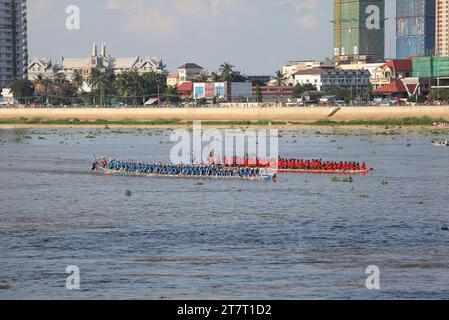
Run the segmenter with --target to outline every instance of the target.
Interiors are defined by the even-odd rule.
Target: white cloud
[[[192,14],[201,15],[210,14],[214,16],[217,16],[221,14],[223,10],[228,8],[237,3],[237,0],[172,0],[172,4],[177,11],[184,14]]]
[[[277,4],[280,5],[289,5],[294,7],[297,13],[299,13],[305,10],[310,11],[315,11],[318,7],[318,0],[281,0],[283,1],[277,0]]]
[[[202,14],[204,13],[206,9],[205,4],[206,6],[206,2],[203,0],[172,0],[173,5],[175,9],[179,12],[186,14],[196,14],[194,13]]]
[[[107,0],[107,3],[106,8],[110,10],[118,10],[123,8],[123,1],[121,0]]]
[[[48,15],[49,12],[51,12],[51,9],[54,8],[55,2],[55,0],[40,0],[38,1],[28,1],[27,5],[30,11],[39,16],[44,15]]]
[[[320,23],[319,19],[314,15],[312,14],[308,14],[306,15],[301,17],[297,19],[292,24],[301,28],[308,29],[316,29],[319,27]]]
[[[173,17],[166,15],[157,9],[146,9],[138,12],[133,16],[131,21],[124,25],[124,30],[128,32],[136,33],[140,33],[144,32],[149,35],[156,36],[159,34],[165,34],[173,32],[175,29],[175,20]]]
[[[304,29],[314,29],[318,28],[320,24],[320,20],[318,17],[318,4],[319,0],[277,0],[277,5],[284,6],[290,6],[294,8],[299,18],[295,19],[292,24],[297,27]]]

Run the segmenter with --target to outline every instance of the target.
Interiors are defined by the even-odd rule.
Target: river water
[[[431,146],[432,135],[411,132],[395,135],[379,135],[362,132],[348,135],[302,130],[281,133],[280,154],[287,157],[318,158],[337,160],[364,160],[375,167],[375,171],[366,177],[354,177],[354,183],[332,182],[332,176],[281,174],[277,183],[205,180],[203,186],[196,180],[152,179],[96,176],[89,173],[94,154],[151,161],[167,161],[172,145],[169,141],[170,130],[125,130],[62,129],[58,130],[0,130],[0,298],[5,299],[103,299],[404,299],[449,298],[449,231],[444,230],[449,223],[449,150]],[[77,265],[80,271],[80,290],[66,290],[66,270],[68,265]],[[380,268],[380,290],[366,290],[366,268],[372,264]]]

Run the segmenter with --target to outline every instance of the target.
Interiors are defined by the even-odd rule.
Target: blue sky
[[[195,62],[211,70],[216,70],[222,62],[229,61],[242,71],[249,74],[272,74],[288,60],[321,59],[332,55],[333,40],[332,33],[332,0],[29,0],[28,5],[29,35],[29,45],[30,57],[84,57],[90,53],[92,41],[107,42],[109,53],[114,56],[160,56],[172,71],[185,62]],[[387,56],[394,55],[395,50],[394,1],[387,0],[387,11],[386,16],[391,18],[388,22],[386,50]],[[81,30],[68,30],[65,26],[66,15],[65,10],[68,5],[76,5],[80,7]]]

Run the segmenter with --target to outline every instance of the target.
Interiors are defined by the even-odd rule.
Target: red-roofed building
[[[192,98],[193,88],[193,82],[189,81],[188,82],[184,82],[178,85],[177,90],[178,88],[178,93],[183,100]]]
[[[383,65],[375,69],[372,77],[371,78],[371,84],[373,85],[374,89],[378,89],[394,82],[394,81],[412,77],[413,65],[413,61],[412,57],[402,60],[389,60]]]
[[[393,81],[389,84],[382,87],[374,91],[377,93],[380,94],[387,96],[395,96],[408,97],[408,92],[405,86],[401,80],[397,80]]]

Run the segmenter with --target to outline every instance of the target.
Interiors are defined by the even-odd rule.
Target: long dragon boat
[[[321,168],[319,167],[301,167],[299,166],[295,167],[294,165],[290,167],[286,165],[282,165],[282,161],[277,162],[272,160],[262,161],[251,159],[239,159],[238,161],[234,161],[230,164],[225,165],[235,168],[244,168],[248,166],[253,168],[257,167],[262,168],[270,168],[270,170],[274,170],[280,173],[291,173],[314,174],[322,174],[345,175],[366,175],[374,171],[374,168],[366,166],[364,162],[362,166],[353,164],[355,165],[347,168],[327,169],[325,166]],[[275,168],[277,164],[279,166]],[[334,163],[338,165],[335,161]]]
[[[98,163],[94,163],[94,166],[92,170],[99,174],[109,176],[123,176],[134,177],[157,178],[188,179],[193,179],[236,180],[256,181],[267,182],[277,182],[277,175],[276,171],[265,168],[248,168],[251,172],[240,173],[238,168],[229,168],[222,166],[209,166],[205,165],[199,166],[195,165],[185,166],[177,169],[192,169],[187,173],[183,170],[176,170],[176,173],[172,170],[167,171],[161,170],[157,172],[149,172],[146,170],[136,169],[114,168],[107,163],[103,162],[102,166]],[[171,169],[178,168],[174,165],[152,164],[147,164],[156,166],[159,168],[165,168],[169,167]]]
[[[372,168],[366,168],[368,169],[360,170],[332,170],[310,169],[278,169],[278,172],[283,173],[293,173],[312,174],[316,174],[337,175],[366,175],[375,170]]]

